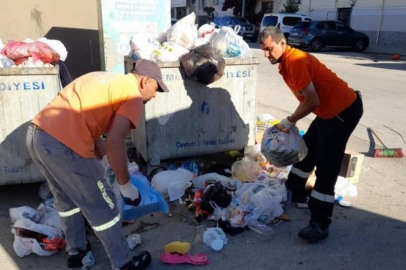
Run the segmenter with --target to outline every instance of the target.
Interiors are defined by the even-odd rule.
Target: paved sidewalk
[[[365,53],[383,55],[396,55],[396,54],[401,56],[401,59],[405,60],[406,58],[406,46],[393,46],[377,45],[373,45],[369,44],[371,45],[365,50]]]

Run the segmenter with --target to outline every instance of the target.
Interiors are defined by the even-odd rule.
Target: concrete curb
[[[392,49],[388,51],[377,50],[371,49],[366,49],[364,52],[364,53],[378,55],[383,55],[392,56],[397,54],[398,56],[399,54],[402,60],[406,59],[406,49],[400,48],[399,51],[394,50]]]

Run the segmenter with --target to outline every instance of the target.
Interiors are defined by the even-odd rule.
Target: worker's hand
[[[288,118],[286,118],[281,121],[281,122],[277,124],[277,128],[281,131],[286,132],[288,132],[291,127],[295,125],[295,123],[290,122]]]
[[[120,191],[122,195],[124,201],[126,205],[130,205],[137,206],[140,204],[141,200],[141,195],[136,187],[129,181],[127,184],[123,185],[121,185],[119,184]]]

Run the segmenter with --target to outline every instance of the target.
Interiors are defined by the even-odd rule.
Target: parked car
[[[299,22],[291,31],[288,40],[288,44],[294,46],[309,48],[313,51],[319,51],[323,48],[327,47],[342,48],[352,48],[358,52],[363,52],[369,45],[369,37],[365,34],[355,31],[350,27],[339,21],[323,20],[325,21]]]
[[[270,26],[275,26],[279,28],[284,34],[287,39],[288,37],[291,29],[298,23],[304,21],[309,21],[313,20],[311,18],[307,16],[302,14],[284,13],[269,13],[265,14],[261,22],[260,29],[261,32],[265,27]]]
[[[244,38],[249,39],[253,42],[256,42],[258,38],[259,34],[258,27],[250,22],[244,18],[240,17],[226,16],[222,16],[215,18],[213,22],[215,26],[215,28],[220,28],[223,26],[227,26],[233,28],[237,25],[240,25],[241,28],[238,34]]]

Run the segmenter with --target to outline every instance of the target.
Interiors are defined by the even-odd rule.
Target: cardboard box
[[[353,183],[357,183],[359,179],[363,161],[364,159],[364,155],[360,153],[352,151],[346,151],[341,165],[341,169],[339,175],[348,179]]]

